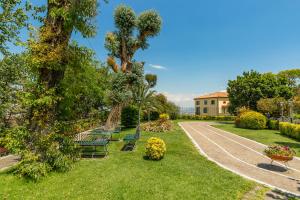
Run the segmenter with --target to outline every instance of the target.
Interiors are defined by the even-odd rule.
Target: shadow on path
[[[281,166],[270,164],[264,163],[260,163],[256,165],[260,168],[261,168],[276,172],[286,172],[287,170],[287,169]]]

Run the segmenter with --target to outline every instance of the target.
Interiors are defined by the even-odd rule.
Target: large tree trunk
[[[51,57],[53,53],[58,56],[58,60],[54,60],[55,64],[50,60],[50,64],[47,58],[44,63],[40,63],[39,70],[39,74],[38,81],[41,86],[43,86],[42,91],[37,90],[37,98],[42,98],[46,95],[49,95],[49,90],[54,97],[59,97],[59,85],[62,80],[64,76],[65,70],[67,63],[67,56],[66,52],[68,47],[73,28],[71,27],[66,27],[64,18],[59,17],[53,17],[49,14],[52,9],[62,8],[68,6],[66,1],[62,0],[58,3],[50,3],[48,0],[48,12],[43,26],[40,30],[40,36],[39,41],[40,45],[47,48],[43,49],[43,54],[40,55],[39,48],[33,50],[33,55],[37,57],[40,56],[45,56],[45,58]],[[35,106],[30,109],[30,128],[33,130],[47,133],[57,118],[57,109],[59,102],[57,98],[54,104],[47,105],[43,106]]]
[[[116,104],[118,105],[114,105],[111,110],[107,119],[105,127],[106,130],[110,130],[116,128],[118,125],[120,121],[121,114],[123,106],[123,104]]]

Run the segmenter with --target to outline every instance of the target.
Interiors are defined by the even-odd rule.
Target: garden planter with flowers
[[[288,146],[272,145],[274,146],[270,146],[265,149],[264,152],[272,161],[271,164],[274,160],[277,161],[278,161],[286,163],[289,161],[291,161],[295,155],[295,151],[289,147]]]

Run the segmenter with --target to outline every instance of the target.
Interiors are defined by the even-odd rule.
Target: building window
[[[206,107],[204,108],[203,109],[203,113],[208,113],[208,108]]]
[[[197,107],[196,110],[196,115],[200,115],[200,107]]]
[[[200,101],[196,101],[196,105],[200,105]]]
[[[215,105],[215,100],[211,100],[211,105]]]
[[[208,103],[208,101],[206,100],[204,100],[204,105],[207,105]]]
[[[226,104],[226,101],[223,101],[223,104]]]

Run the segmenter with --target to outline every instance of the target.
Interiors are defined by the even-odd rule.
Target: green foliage
[[[74,142],[72,137],[68,137],[63,135],[54,133],[45,135],[41,135],[36,132],[29,132],[26,128],[22,127],[15,127],[15,128],[8,130],[6,136],[2,142],[9,151],[17,154],[21,156],[21,160],[20,164],[15,167],[14,173],[15,173],[21,176],[35,180],[37,180],[44,176],[51,171],[66,171],[72,168],[74,161],[76,161],[79,156],[79,150]]]
[[[20,41],[18,35],[20,31],[20,29],[26,26],[26,21],[28,18],[25,12],[25,8],[21,5],[23,1],[19,0],[0,0],[0,12],[1,10],[0,17],[0,53],[5,54],[9,54],[8,50],[7,43],[16,43]]]
[[[166,96],[162,94],[158,94],[154,96],[155,107],[155,111],[161,114],[165,113],[169,115],[172,120],[177,119],[179,115],[179,107],[177,106],[172,102],[168,101]]]
[[[30,152],[25,152],[24,151],[22,160],[18,163],[14,172],[16,174],[21,177],[24,177],[34,181],[38,181],[39,180],[43,177],[46,176],[49,171],[50,171],[50,167],[47,163],[43,163],[39,162],[39,156],[36,155]]]
[[[75,120],[82,118],[86,118],[91,117],[90,115],[94,114],[99,115],[103,115],[105,111],[99,111],[99,108],[101,108],[105,105],[104,98],[107,90],[107,86],[109,83],[108,75],[109,76],[107,68],[101,66],[94,58],[95,54],[93,51],[85,47],[80,47],[76,45],[78,44],[74,44],[70,48],[72,52],[72,58],[69,64],[66,69],[64,78],[61,84],[61,93],[62,99],[59,104],[59,118],[66,121]]]
[[[264,129],[266,126],[267,121],[266,117],[262,114],[254,111],[249,111],[241,114],[236,120],[236,126],[240,128],[255,129]]]
[[[265,114],[265,115],[270,114],[271,117],[277,117],[277,118],[281,116],[281,107],[280,103],[283,103],[284,109],[284,115],[287,115],[289,111],[288,103],[285,99],[281,97],[276,97],[278,98],[272,98],[260,99],[257,103],[257,107],[258,111]]]
[[[188,114],[184,114],[179,116],[179,119],[190,120],[201,120],[218,121],[234,121],[236,117],[234,116],[208,116],[194,115]]]
[[[108,64],[112,67],[115,72],[117,72],[119,67],[116,63],[115,58],[121,59],[120,60],[122,72],[131,71],[132,60],[136,51],[140,48],[144,50],[148,47],[147,39],[156,35],[159,33],[161,26],[161,19],[159,15],[154,11],[146,11],[137,16],[133,10],[133,9],[125,5],[121,5],[116,8],[114,15],[114,19],[117,31],[108,33],[105,39],[105,48],[109,51],[109,55]]]
[[[164,141],[162,139],[154,137],[152,137],[147,140],[146,149],[146,155],[149,159],[154,160],[161,160],[164,156],[166,152],[166,145]]]
[[[157,75],[153,74],[146,74],[145,77],[145,79],[150,87],[154,87],[157,83]]]
[[[123,109],[121,115],[121,124],[126,128],[132,128],[136,126],[138,122],[138,108],[135,106],[128,106],[124,108]]]
[[[269,120],[268,119],[267,124],[268,129],[273,130],[279,130],[279,121],[277,120]]]
[[[294,138],[299,140],[300,138],[300,125],[298,124],[294,124],[286,122],[280,122],[279,125],[280,134],[285,135],[289,137]]]
[[[253,110],[257,110],[257,103],[260,99],[265,98],[269,98],[282,97],[287,100],[291,98],[294,92],[292,87],[290,87],[288,78],[275,75],[271,73],[260,74],[259,72],[253,71],[248,72],[244,72],[242,76],[238,76],[236,80],[229,80],[227,90],[229,94],[230,106],[230,112],[235,113],[238,108],[245,106]]]

